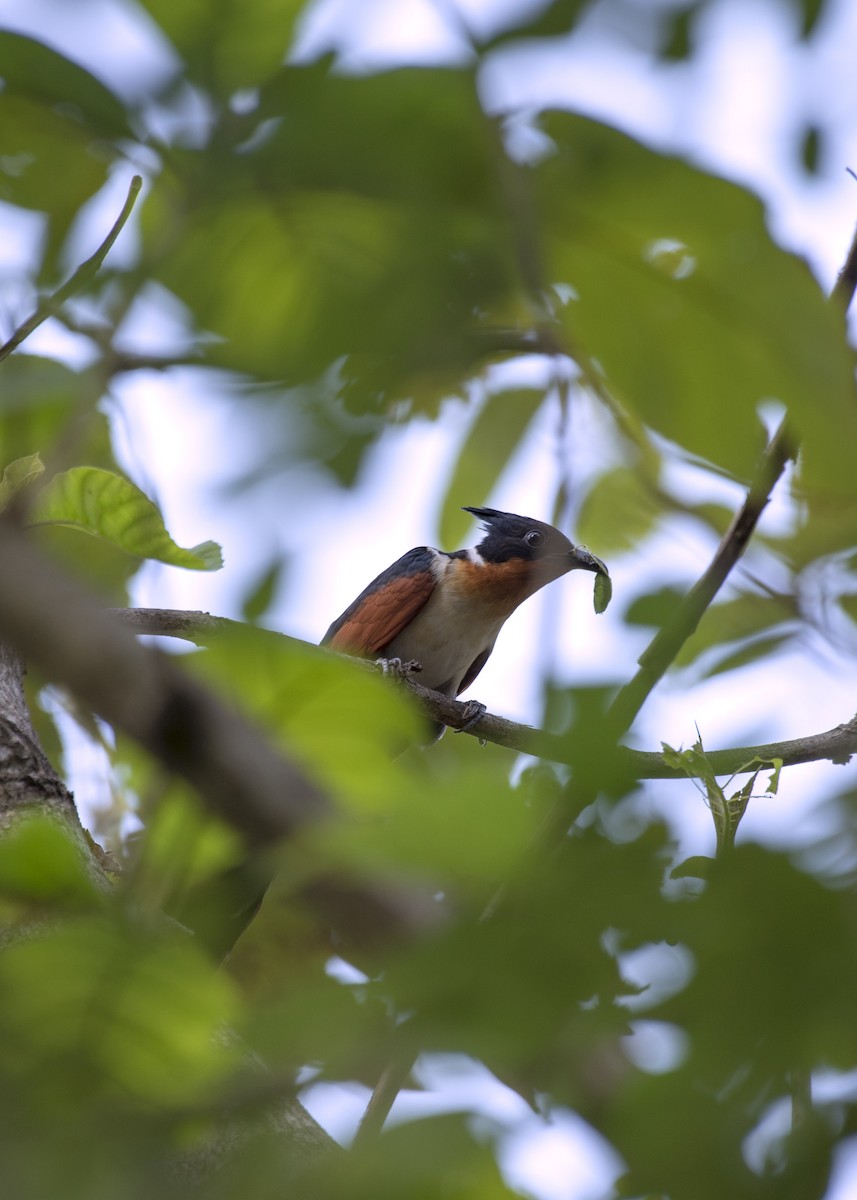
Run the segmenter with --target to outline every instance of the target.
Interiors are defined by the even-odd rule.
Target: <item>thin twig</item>
[[[770,498],[772,490],[785,468],[786,464],[797,453],[784,421],[769,444],[760,464],[756,478],[743,504],[734,517],[708,567],[684,599],[670,621],[661,628],[639,659],[639,669],[633,678],[617,693],[609,713],[617,740],[627,731],[650,693],[663,676],[684,644],[696,629],[702,617],[745,549]]]
[[[382,1071],[358,1126],[352,1145],[356,1149],[369,1143],[379,1136],[395,1101],[406,1082],[416,1061],[417,1055],[411,1048],[404,1049],[393,1055]]]
[[[73,274],[59,289],[40,300],[36,309],[27,320],[16,329],[12,335],[0,348],[0,361],[6,358],[33,333],[35,329],[51,316],[73,295],[80,290],[93,279],[130,215],[142,186],[142,178],[136,174],[132,179],[124,205],[117,219],[106,237],[94,254],[77,268]]]

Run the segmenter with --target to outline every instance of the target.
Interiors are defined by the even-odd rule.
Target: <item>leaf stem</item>
[[[0,362],[7,357],[48,318],[56,313],[65,302],[94,278],[130,215],[142,186],[142,176],[134,175],[123,207],[111,229],[94,254],[79,266],[68,280],[54,292],[40,300],[38,306],[28,319],[21,324],[0,348]]]

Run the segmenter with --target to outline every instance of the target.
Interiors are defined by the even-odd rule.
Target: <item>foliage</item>
[[[144,162],[147,178],[133,265],[105,268],[55,319],[88,348],[85,370],[28,349],[0,363],[0,503],[33,524],[40,543],[114,602],[124,601],[139,557],[204,571],[221,565],[213,542],[185,550],[172,541],[157,506],[120,471],[102,402],[119,376],[154,365],[232,392],[235,423],[261,430],[256,475],[290,464],[351,487],[390,424],[438,419],[455,402],[471,419],[438,505],[443,536],[458,541],[461,503],[482,504],[547,409],[560,429],[573,408],[597,413],[610,447],[574,496],[580,537],[611,562],[683,519],[717,537],[727,522],[722,507],[686,500],[673,467],[743,487],[753,480],[766,441],[763,402],[781,405],[803,450],[789,477],[789,526],[750,547],[750,565],[777,563],[778,590],[757,587],[751,572],[706,613],[675,666],[732,678],[755,655],[773,663],[834,605],[853,639],[857,416],[851,350],[807,266],[772,240],[760,201],[746,190],[581,115],[547,110],[532,118],[540,150],[523,160],[510,152],[509,123],[482,109],[477,69],[503,46],[567,32],[591,6],[572,0],[530,4],[474,41],[472,58],[460,65],[353,72],[333,58],[283,63],[303,14],[299,2],[152,0],[142,6],[173,53],[155,82],[121,96],[49,44],[0,30],[0,119],[10,138],[0,159],[0,198],[44,222],[39,255],[17,279],[22,314],[66,276],[76,217],[111,175],[125,180]],[[185,659],[185,671],[252,717],[332,800],[337,816],[260,855],[275,884],[226,966],[163,913],[206,910],[210,926],[230,919],[246,848],[185,786],[123,737],[109,746],[116,811],[134,811],[142,829],[116,849],[126,869],[109,894],[94,888],[49,826],[26,825],[0,847],[0,913],[25,933],[0,955],[0,1076],[10,1109],[0,1131],[0,1162],[9,1194],[139,1198],[188,1193],[177,1159],[200,1149],[228,1116],[254,1117],[273,1092],[289,1098],[304,1078],[374,1084],[391,1058],[432,1052],[471,1055],[531,1101],[574,1109],[622,1158],[622,1194],[694,1199],[823,1196],[834,1156],[857,1119],[854,1099],[805,1110],[799,1099],[811,1072],[852,1072],[857,1067],[853,794],[836,799],[845,866],[811,845],[802,857],[731,842],[753,781],[729,799],[703,766],[709,800],[719,805],[729,851],[699,869],[677,865],[671,835],[611,769],[601,693],[544,685],[576,766],[572,778],[544,763],[521,770],[512,752],[451,736],[423,755],[419,717],[387,682],[320,650],[246,626]],[[400,1126],[345,1155],[301,1163],[275,1135],[255,1141],[204,1189],[214,1196],[500,1197],[513,1194],[495,1164],[502,1131],[471,1123],[467,1113]],[[306,898],[331,877],[428,895],[442,920],[411,939],[346,943]],[[134,352],[123,339],[127,314],[166,292],[183,308],[196,357]],[[664,59],[686,58],[709,3],[700,0],[640,14]],[[691,572],[622,601],[632,629],[660,627],[693,581]],[[263,616],[284,568],[261,563],[243,606],[249,620]],[[538,353],[547,386],[522,388],[502,367]],[[810,38],[825,5],[789,3]],[[774,1137],[765,1122],[792,1100],[798,1117]],[[644,1052],[653,1027],[671,1049],[653,1065]],[[652,965],[646,987],[636,984],[632,963],[643,953]],[[353,967],[349,983],[328,968],[333,949]],[[273,1080],[248,1063],[245,1047],[263,1056]],[[672,758],[698,768],[702,745]],[[596,611],[610,599],[600,578]]]

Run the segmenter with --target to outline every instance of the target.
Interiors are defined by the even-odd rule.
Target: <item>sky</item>
[[[642,46],[595,19],[573,37],[495,53],[480,75],[482,99],[490,110],[560,104],[594,116],[755,190],[764,199],[774,239],[807,258],[824,291],[830,290],[857,223],[857,183],[845,168],[857,168],[857,4],[833,0],[810,46],[799,43],[788,11],[765,0],[722,0],[705,11],[700,53],[689,63],[661,64]],[[354,492],[342,493],[304,472],[243,499],[223,490],[254,452],[229,421],[229,404],[201,391],[195,374],[176,370],[170,378],[150,376],[123,382],[115,430],[121,459],[134,479],[159,500],[174,538],[184,546],[212,538],[224,543],[226,569],[216,577],[145,565],[135,588],[136,603],[234,614],[249,581],[276,555],[285,560],[284,583],[268,623],[295,636],[315,641],[366,582],[411,546],[430,542],[451,449],[464,437],[472,417],[453,403],[436,424],[418,421],[383,438]],[[627,679],[646,638],[632,635],[620,622],[621,595],[660,578],[676,557],[701,572],[715,547],[696,533],[671,524],[667,533],[611,563],[616,600],[604,617],[593,616],[590,580],[569,576],[532,600],[509,621],[475,693],[491,710],[518,720],[539,720],[539,665],[557,662],[565,679],[582,683]],[[692,744],[698,727],[708,748],[739,743],[751,723],[758,741],[832,728],[853,714],[853,666],[810,636],[778,669],[775,682],[759,667],[689,686],[687,679],[660,685],[636,731],[639,746]],[[404,1096],[398,1115],[463,1103],[481,1116],[487,1136],[499,1137],[501,1161],[510,1180],[541,1200],[594,1200],[620,1168],[613,1153],[572,1114],[562,1111],[547,1125],[476,1065],[452,1058],[422,1063],[428,1093]],[[462,57],[464,45],[450,18],[451,0],[320,0],[300,33],[296,54],[310,57],[335,45],[349,69],[371,69],[398,61],[439,62]],[[148,27],[108,0],[76,0],[73,19],[65,0],[0,0],[0,23],[39,36],[64,49],[122,93],[158,76],[169,52]],[[807,766],[788,770],[777,797],[752,802],[740,835],[796,847],[826,827],[824,797],[843,785],[831,766]],[[495,507],[543,518],[550,508],[557,468],[552,427],[547,418],[531,433],[490,499]],[[712,852],[712,818],[690,783],[672,785],[665,803],[685,855]],[[347,1138],[366,1103],[366,1090],[322,1087],[307,1092],[309,1108],[337,1136]],[[142,350],[168,335],[182,341],[181,314],[166,296],[139,314],[129,335]],[[95,244],[122,204],[128,180],[117,175],[78,224],[79,245]],[[38,224],[3,211],[0,265],[34,245]],[[819,171],[811,178],[801,168],[796,150],[800,129],[813,121],[829,131]],[[640,1026],[635,1052],[663,1068],[680,1049],[665,1043],[661,1031]],[[488,27],[514,0],[458,0],[458,10],[473,27]],[[104,764],[82,752],[75,762],[77,796],[100,794]],[[857,1187],[857,1161],[845,1158],[827,1200],[845,1200]],[[115,248],[113,262],[133,261],[133,223]],[[31,348],[52,350],[62,343],[55,329],[44,328]],[[583,405],[580,420],[597,445],[598,417]],[[714,485],[687,472],[683,485],[709,496]],[[724,483],[718,498],[740,503],[740,492]],[[786,520],[785,506],[775,499],[768,522]],[[664,972],[641,959],[627,970]]]

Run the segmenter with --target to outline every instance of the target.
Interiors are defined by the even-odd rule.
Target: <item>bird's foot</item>
[[[483,703],[475,700],[471,700],[466,703],[463,715],[462,723],[453,731],[457,733],[465,732],[469,730],[480,721],[487,711],[487,706]]]
[[[383,675],[398,678],[403,678],[422,671],[422,664],[416,660],[408,660],[403,662],[399,657],[392,658],[378,658],[374,664]]]

